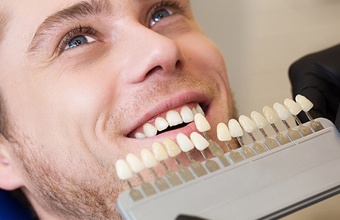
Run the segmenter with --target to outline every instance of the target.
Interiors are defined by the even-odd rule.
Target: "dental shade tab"
[[[144,166],[134,157],[133,162],[128,164],[136,175],[143,181],[141,186],[132,187],[128,180],[132,177],[133,174],[122,160],[117,161],[116,166],[117,174],[120,179],[127,182],[130,189],[128,194],[123,193],[118,200],[118,207],[122,215],[126,219],[146,219],[140,210],[143,205],[146,206],[153,199],[162,201],[167,197],[172,201],[171,193],[186,195],[185,189],[190,187],[190,192],[196,187],[201,188],[195,194],[202,194],[201,199],[205,200],[204,196],[207,192],[213,191],[217,180],[211,181],[215,178],[220,180],[220,176],[226,176],[224,179],[226,185],[231,182],[237,182],[243,174],[234,174],[238,170],[246,170],[244,178],[254,178],[258,181],[258,176],[255,177],[253,173],[249,173],[251,162],[269,160],[270,156],[278,157],[280,151],[284,149],[286,152],[292,149],[299,150],[299,145],[305,148],[306,138],[315,139],[321,136],[336,135],[335,144],[330,144],[329,148],[337,147],[335,157],[340,162],[340,145],[339,134],[336,133],[330,122],[324,119],[320,119],[327,125],[327,132],[318,120],[313,119],[309,123],[301,124],[297,120],[298,126],[293,128],[285,121],[290,117],[295,117],[302,109],[307,114],[310,109],[310,104],[302,98],[302,103],[304,107],[301,106],[301,101],[285,100],[285,106],[275,102],[273,109],[267,106],[263,110],[264,116],[257,112],[251,112],[251,119],[245,115],[240,116],[239,121],[232,119],[229,121],[228,126],[224,123],[220,123],[217,127],[217,138],[221,141],[225,143],[229,151],[217,156],[210,150],[211,140],[206,133],[211,127],[202,114],[195,114],[196,129],[204,135],[197,132],[192,133],[190,138],[183,134],[178,134],[176,140],[164,139],[163,143],[155,143],[152,147],[152,152],[147,150],[148,157],[144,157]],[[151,169],[156,163],[160,163],[166,171],[163,187],[159,187],[157,182],[161,178]],[[143,167],[151,170],[155,178],[154,182],[146,183],[139,174]],[[169,170],[163,161],[169,157],[176,162],[178,169],[173,171]],[[178,155],[185,153],[191,162],[189,166],[181,165],[177,157]],[[191,151],[198,151],[202,154],[203,160],[202,162],[195,161],[191,155]],[[178,214],[185,213],[185,209],[181,212],[181,208],[174,204],[169,212]],[[270,124],[275,134],[269,137],[263,128]],[[240,144],[241,148],[233,149],[229,143],[235,138]],[[287,130],[279,131],[275,124],[281,120],[285,125]],[[258,128],[264,138],[256,140],[252,133]],[[253,142],[245,145],[242,139],[247,134]],[[211,151],[215,158],[207,158],[206,151]],[[220,191],[216,189],[212,194],[218,197]],[[149,184],[157,186],[152,188],[157,192],[150,190]],[[336,177],[336,184],[339,186],[340,179]],[[201,207],[196,202],[192,201],[195,207]],[[152,163],[148,165],[147,158],[151,158]],[[314,135],[317,129],[322,134]],[[306,132],[301,131],[302,125],[308,128],[303,128]],[[148,185],[147,190],[143,188],[143,185]],[[214,207],[214,202],[210,201],[210,205]],[[289,163],[289,159],[285,158],[285,162]],[[217,204],[222,204],[223,200],[216,203]],[[270,165],[265,169],[271,169]],[[186,209],[191,210],[190,205]],[[226,214],[231,210],[225,210]],[[231,197],[234,193],[230,191]],[[243,191],[240,196],[245,195]],[[168,216],[165,212],[163,216]],[[231,173],[228,179],[228,173]],[[196,214],[194,211],[190,214]],[[221,217],[216,219],[225,219]],[[218,146],[218,149],[223,149]],[[224,159],[221,160],[222,155]],[[172,210],[175,208],[179,210]]]

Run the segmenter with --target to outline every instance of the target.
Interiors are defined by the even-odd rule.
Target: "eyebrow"
[[[111,14],[112,4],[107,0],[90,0],[88,1],[84,1],[80,2],[62,10],[55,13],[46,18],[43,22],[38,28],[28,48],[28,53],[33,54],[41,48],[46,40],[46,38],[50,36],[54,36],[57,29],[64,24],[72,21],[84,19],[84,17],[87,17],[95,15],[107,15]]]

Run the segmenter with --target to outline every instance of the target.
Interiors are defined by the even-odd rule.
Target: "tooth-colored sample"
[[[271,107],[267,106],[266,105],[263,109],[263,113],[269,123],[272,124],[280,120],[280,119],[275,111]]]
[[[145,166],[145,167],[150,168],[155,167],[157,165],[157,161],[155,157],[151,151],[147,149],[143,149],[141,152],[141,158]]]
[[[230,119],[228,123],[228,128],[229,126],[230,133],[232,137],[239,137],[243,136],[243,131],[240,125],[237,120],[233,119]]]
[[[191,140],[187,136],[182,133],[180,133],[176,136],[176,140],[180,148],[183,152],[188,152],[193,149],[194,149],[194,145]]]
[[[157,117],[155,120],[155,126],[158,131],[162,131],[166,129],[169,125],[167,121],[165,121],[167,120],[161,117]]]
[[[306,112],[307,112],[313,107],[313,103],[304,96],[300,95],[297,95],[295,99],[297,103],[301,106],[303,111]]]
[[[141,133],[142,132],[138,132],[136,133],[135,134],[135,138],[138,139],[142,139],[146,137],[145,134]]]
[[[290,111],[284,106],[281,104],[276,102],[273,106],[273,107],[277,113],[280,119],[283,120],[287,120],[291,115]]]
[[[135,155],[131,153],[126,156],[126,160],[130,167],[133,172],[138,173],[144,169],[145,167],[142,161]]]
[[[174,157],[181,153],[181,151],[178,145],[173,140],[169,138],[165,138],[162,143],[163,143],[164,146],[167,152],[170,157]]]
[[[239,118],[239,122],[243,128],[247,133],[250,133],[254,131],[257,127],[254,121],[249,118],[248,116],[242,115]]]
[[[183,121],[180,115],[177,111],[173,110],[171,110],[166,113],[166,119],[170,127],[171,126],[175,126],[183,123]]]
[[[201,151],[205,149],[209,146],[209,142],[200,134],[196,132],[192,132],[194,133],[191,133],[190,138],[196,148],[197,149]]]
[[[231,137],[229,129],[225,123],[219,123],[217,126],[217,136],[220,141],[230,141],[232,137]]]
[[[198,112],[196,107],[193,107],[192,111],[195,116]]]
[[[146,137],[152,137],[156,135],[157,134],[157,130],[156,127],[149,123],[147,123],[143,125],[143,127],[144,133]]]
[[[197,105],[196,110],[197,108],[197,113],[202,114],[204,117],[205,115],[205,114],[203,110],[200,105]]]
[[[297,115],[302,111],[302,110],[301,106],[291,99],[287,98],[284,100],[284,104],[287,109],[292,113],[290,114]]]
[[[258,112],[254,111],[252,112],[251,113],[251,117],[252,119],[255,123],[259,129],[263,129],[268,123],[267,119],[261,114]]]
[[[152,144],[152,151],[157,161],[162,161],[167,159],[168,157],[168,155],[164,148],[162,144],[158,142],[156,142]]]
[[[115,164],[116,171],[118,178],[122,180],[126,180],[132,177],[133,174],[131,169],[128,164],[127,164],[125,160],[120,159],[116,161],[116,166]]]
[[[205,132],[211,129],[211,127],[208,121],[207,120],[202,114],[199,113],[195,115],[194,119],[196,127],[200,132]]]
[[[188,106],[183,106],[185,107],[182,107],[180,114],[183,121],[183,122],[188,123],[193,121],[194,119],[194,115],[192,111]]]

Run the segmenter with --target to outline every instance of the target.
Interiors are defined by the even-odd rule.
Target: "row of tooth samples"
[[[134,135],[135,138],[142,139],[147,137],[151,137],[155,136],[159,132],[163,131],[169,127],[173,127],[184,123],[189,123],[193,121],[194,120],[194,116],[198,113],[204,115],[204,113],[202,109],[198,103],[197,106],[192,107],[194,108],[189,108],[188,106],[184,106],[180,109],[180,113],[175,110],[170,110],[166,113],[165,118],[160,116],[155,119],[153,123],[148,122],[143,125],[142,127],[142,131],[136,132]]]
[[[234,119],[229,120],[228,125],[220,122],[217,126],[217,139],[224,142],[229,151],[226,154],[221,147],[215,142],[211,140],[207,133],[211,128],[210,124],[203,115],[199,113],[194,116],[194,121],[198,132],[193,132],[189,137],[181,133],[177,135],[176,141],[166,138],[161,142],[156,142],[152,145],[151,150],[143,149],[141,152],[140,158],[133,154],[128,154],[125,160],[121,159],[116,162],[116,169],[118,177],[129,185],[131,198],[136,201],[143,198],[182,184],[218,170],[222,167],[226,167],[230,165],[285,144],[317,131],[323,129],[321,123],[313,119],[308,112],[314,106],[305,96],[297,95],[295,101],[291,99],[285,99],[283,105],[279,103],[275,103],[272,108],[268,106],[263,107],[263,114],[253,111],[250,116],[241,115],[238,120]],[[144,181],[140,171],[148,169],[155,179],[152,183]],[[297,116],[301,111],[305,112],[310,121],[309,126],[301,123]],[[135,174],[141,181],[140,191],[137,187],[133,187],[129,181]],[[165,162],[169,157],[173,159],[177,165],[176,170],[170,170],[167,166]],[[190,162],[186,167],[180,163],[178,156],[184,152]],[[200,151],[204,162],[199,162],[193,159],[192,155],[193,151]],[[165,172],[164,176],[158,176],[154,169],[159,163]],[[287,122],[288,117],[293,117],[298,125],[292,128]],[[236,139],[241,147],[237,149],[233,149],[230,144],[232,139]],[[275,134],[271,136],[268,135],[264,128],[269,124]],[[243,142],[244,132],[249,136],[252,142],[250,145]],[[284,131],[280,131],[276,125],[281,120],[286,128]],[[254,136],[254,132],[258,129],[263,137],[258,141]],[[213,156],[218,159],[208,157],[205,151],[210,151]]]

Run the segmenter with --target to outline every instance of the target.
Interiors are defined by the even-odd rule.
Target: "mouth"
[[[172,131],[178,130],[186,127],[190,125],[194,120],[195,114],[199,113],[205,115],[204,110],[205,107],[198,103],[189,103],[173,109],[168,110],[153,117],[141,124],[127,135],[127,137],[137,139],[142,139],[155,137],[164,134],[169,133]]]

